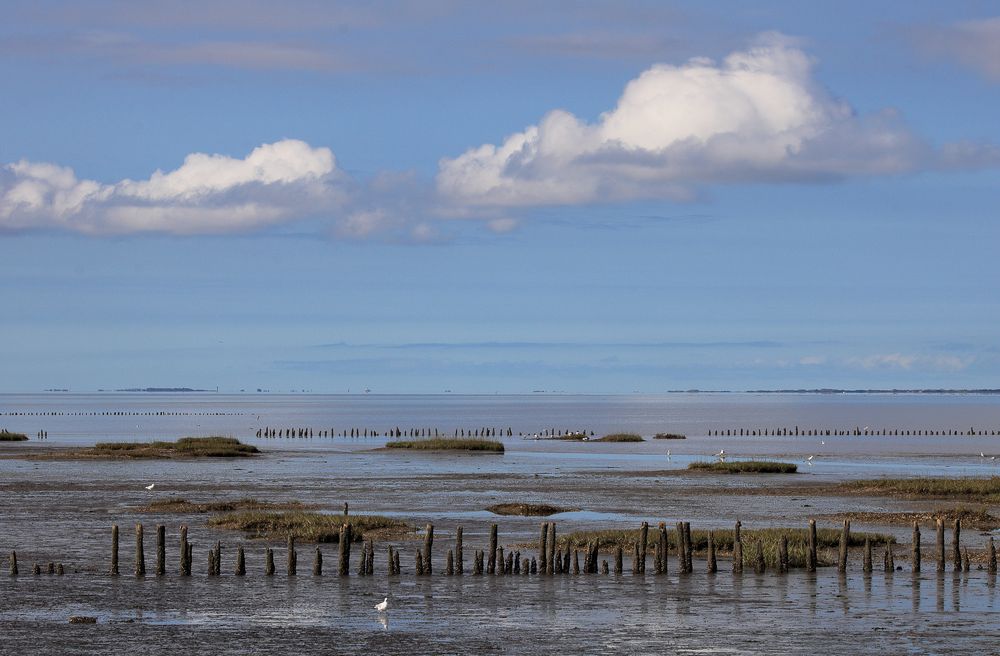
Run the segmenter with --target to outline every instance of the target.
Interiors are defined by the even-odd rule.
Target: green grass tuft
[[[643,442],[644,440],[640,435],[629,433],[615,433],[606,435],[594,441],[607,442]]]
[[[765,473],[788,474],[797,472],[797,465],[793,463],[757,460],[748,461],[698,461],[688,464],[688,470],[716,472],[733,474],[756,473]]]
[[[489,512],[500,515],[531,516],[548,516],[554,514],[568,511],[570,509],[544,504],[507,503],[493,505],[486,508]]]
[[[680,440],[686,439],[686,435],[674,433],[658,433],[654,435],[654,439]]]
[[[978,500],[985,501],[1000,501],[1000,475],[987,478],[916,478],[894,479],[889,478],[852,481],[841,484],[838,489],[852,493],[887,495],[924,498],[957,499],[968,501]]]
[[[9,442],[22,441],[26,441],[29,439],[26,434],[7,431],[5,428],[0,431],[0,442],[9,441]]]
[[[469,451],[481,451],[497,453],[504,453],[504,446],[500,441],[477,438],[435,438],[431,439],[407,440],[394,440],[387,442],[386,448],[395,449],[428,450],[441,451],[446,450]]]
[[[259,453],[256,446],[244,444],[235,438],[216,436],[209,437],[186,437],[173,442],[160,441],[146,442],[106,442],[98,443],[93,447],[69,452],[65,454],[52,454],[48,457],[62,459],[90,458],[155,459],[186,458],[216,458],[249,457]]]
[[[345,523],[351,523],[355,542],[363,540],[366,533],[378,532],[381,536],[400,535],[409,531],[408,525],[401,520],[377,515],[352,515],[348,516],[307,511],[296,511],[280,512],[253,510],[247,510],[214,517],[209,520],[210,525],[226,529],[243,531],[251,538],[284,538],[290,535],[303,541],[322,543],[339,542],[340,527]]]
[[[306,509],[306,505],[299,501],[279,502],[263,502],[253,498],[244,498],[231,501],[205,502],[192,502],[182,498],[170,498],[153,501],[139,509],[140,512],[161,513],[193,513],[230,512],[246,510],[291,510]]]

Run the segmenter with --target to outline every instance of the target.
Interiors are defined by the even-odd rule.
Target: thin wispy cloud
[[[919,49],[929,55],[947,58],[971,69],[995,82],[1000,82],[1000,16],[964,21],[948,25],[915,28],[910,31],[911,42]]]

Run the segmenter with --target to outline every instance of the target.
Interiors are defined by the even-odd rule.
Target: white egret
[[[389,605],[387,596],[382,600],[384,601],[374,605],[374,609],[380,613],[387,611]]]
[[[154,489],[155,483],[151,483],[150,485],[146,486],[145,485],[145,489],[150,490]]]

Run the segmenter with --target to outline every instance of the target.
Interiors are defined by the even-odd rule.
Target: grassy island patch
[[[572,441],[586,441],[590,439],[586,432],[574,432],[572,433],[567,433],[555,436],[555,437],[549,439]]]
[[[322,543],[339,542],[340,527],[345,523],[351,523],[354,541],[361,541],[368,538],[381,539],[398,536],[409,532],[409,526],[401,520],[377,515],[352,515],[348,516],[307,511],[274,512],[270,511],[247,510],[214,517],[209,520],[210,525],[226,529],[243,531],[249,538],[284,538],[290,535],[304,541]]]
[[[744,561],[747,567],[752,567],[752,560],[756,554],[756,543],[760,543],[768,567],[776,567],[778,563],[778,547],[781,536],[785,536],[788,541],[789,566],[794,567],[806,567],[808,532],[807,528],[783,528],[741,529]],[[621,546],[628,555],[640,538],[640,529],[622,530],[581,531],[570,533],[557,540],[559,547],[583,548],[592,541],[598,541],[600,549],[607,552]],[[841,533],[840,529],[817,528],[818,565],[831,565],[835,563]],[[734,529],[713,529],[713,537],[718,555],[731,557],[733,549]],[[851,532],[849,542],[850,547],[862,547],[867,536],[876,546],[895,542],[895,538],[887,534],[864,532]],[[703,529],[691,529],[691,541],[694,554],[703,556],[707,555],[708,531]],[[677,544],[676,530],[667,530],[667,540],[673,567]],[[647,540],[647,552],[655,552],[655,544],[658,539],[658,528],[650,527]]]
[[[594,441],[607,442],[643,442],[644,438],[638,434],[628,433],[615,433],[611,434],[608,434]]]
[[[172,498],[153,501],[138,510],[142,512],[159,513],[190,513],[229,512],[251,510],[300,510],[309,507],[299,501],[279,502],[263,502],[253,498],[245,498],[227,501],[207,502],[194,502],[181,498]]]
[[[698,461],[688,464],[688,470],[736,474],[755,473],[765,473],[788,474],[797,472],[797,464],[773,461],[752,460],[748,461]]]
[[[686,439],[686,435],[674,433],[658,433],[654,435],[654,439],[679,440]]]
[[[545,504],[508,503],[492,505],[486,508],[489,512],[500,515],[531,516],[547,516],[558,513],[569,511],[571,509]]]
[[[1000,475],[987,478],[915,478],[895,479],[889,478],[853,481],[844,483],[838,486],[839,490],[856,494],[884,495],[918,498],[960,499],[964,501],[987,501],[994,502],[1000,499]]]
[[[845,519],[872,524],[911,525],[914,521],[926,526],[934,526],[938,517],[950,525],[957,519],[961,520],[963,527],[979,530],[992,530],[1000,527],[1000,519],[983,509],[960,507],[955,508],[943,508],[922,512],[867,512],[841,513],[830,517],[837,519]]]
[[[212,437],[185,437],[173,442],[160,441],[146,442],[104,442],[88,448],[53,451],[29,456],[30,459],[53,460],[67,460],[166,459],[221,458],[251,457],[261,452],[255,446],[243,444],[236,438],[214,436]]]
[[[395,440],[387,442],[386,448],[393,449],[401,449],[443,451],[449,450],[456,451],[478,451],[498,453],[504,453],[504,446],[500,441],[476,438],[436,438],[432,439],[408,440]]]
[[[13,442],[26,441],[29,439],[26,434],[7,431],[5,428],[0,431],[0,442]]]

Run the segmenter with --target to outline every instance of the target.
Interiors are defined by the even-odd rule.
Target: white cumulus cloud
[[[328,148],[314,148],[305,142],[288,139],[257,147],[244,158],[198,153],[188,155],[181,166],[169,172],[156,171],[147,180],[124,180],[111,184],[78,179],[72,169],[51,164],[22,161],[0,167],[0,229],[64,228],[89,233],[164,232],[178,234],[218,233],[251,229],[338,208],[346,199],[345,179],[336,166],[334,155]]]
[[[643,198],[688,198],[699,183],[809,181],[868,174],[891,174],[923,167],[936,153],[910,132],[892,110],[860,117],[849,104],[831,96],[813,79],[811,58],[782,34],[763,35],[756,46],[729,55],[720,63],[697,57],[682,65],[656,64],[628,83],[616,105],[591,124],[564,110],[552,110],[538,123],[510,136],[498,145],[486,144],[440,162],[436,188],[446,198],[459,205],[506,206],[585,203]]]

